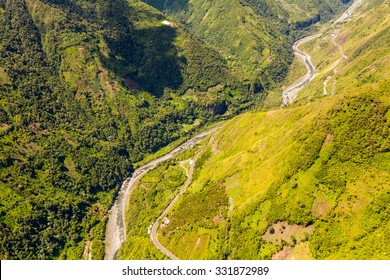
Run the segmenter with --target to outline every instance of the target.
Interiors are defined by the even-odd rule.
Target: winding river
[[[303,89],[303,87],[313,79],[316,73],[315,68],[311,61],[311,57],[306,53],[302,52],[298,47],[301,45],[306,43],[323,35],[319,33],[305,37],[295,42],[292,46],[295,55],[301,59],[305,65],[307,72],[304,76],[283,91],[283,97],[282,106],[285,106],[293,102],[298,92]],[[349,20],[352,14],[360,4],[364,3],[364,0],[355,0],[353,4],[337,19],[333,22],[332,27],[340,23],[343,23]],[[337,44],[344,59],[348,59],[343,52],[341,46]],[[325,92],[326,94],[326,84],[330,79],[327,78],[324,83]]]
[[[308,42],[321,36],[321,34],[315,34],[303,38],[295,42],[292,46],[294,53],[297,57],[301,58],[306,67],[307,71],[305,75],[292,85],[283,91],[283,97],[282,106],[288,105],[295,99],[298,92],[303,89],[303,87],[313,79],[316,73],[315,68],[311,61],[311,57],[306,53],[302,52],[298,47],[302,44],[304,44]]]

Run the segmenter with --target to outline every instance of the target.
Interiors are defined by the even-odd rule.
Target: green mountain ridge
[[[204,151],[198,160],[192,185],[169,214],[170,224],[158,232],[160,241],[182,259],[319,258],[375,258],[388,259],[389,213],[389,136],[389,60],[388,51],[389,2],[382,0],[366,1],[352,21],[339,26],[335,40],[348,56],[333,75],[329,68],[339,57],[338,49],[331,36],[333,29],[326,21],[348,5],[349,1],[334,0],[282,1],[260,0],[172,1],[104,0],[0,0],[0,259],[78,259],[85,258],[102,259],[104,255],[107,214],[122,182],[139,166],[171,149],[195,132],[217,121],[229,119],[249,109],[281,104],[277,94],[279,86],[297,75],[290,72],[301,67],[292,58],[291,42],[309,31],[305,28],[321,19],[322,38],[303,46],[312,56],[319,73],[300,94],[295,105],[267,112],[248,112],[228,122],[216,137],[203,141]],[[126,214],[128,237],[117,256],[124,259],[162,259],[166,258],[151,242],[146,230],[174,196],[185,180],[184,169],[199,147],[195,147],[151,171],[140,181],[129,199],[136,206]],[[329,76],[328,97],[322,97],[322,85]]]
[[[307,1],[285,0],[281,0],[280,3],[282,7],[286,10],[292,23],[296,24],[298,26],[303,26],[311,21],[316,20],[316,18],[330,19],[333,16],[334,12],[339,10],[341,4],[349,4],[354,2],[350,0],[334,1]]]
[[[390,189],[390,151],[389,132],[390,92],[388,39],[389,33],[389,1],[365,1],[348,22],[336,26],[324,25],[321,31],[323,35],[317,40],[302,46],[311,56],[318,70],[317,76],[298,94],[297,102],[286,108],[245,113],[228,122],[214,138],[205,140],[203,156],[197,161],[193,183],[168,214],[169,224],[159,229],[157,238],[169,250],[181,259],[390,259],[390,211],[389,207]],[[130,204],[143,198],[143,212],[149,213],[166,207],[157,201],[150,205],[149,193],[154,189],[162,201],[169,201],[169,193],[164,196],[162,185],[169,185],[165,178],[181,160],[191,158],[197,151],[193,151],[173,162],[170,166],[160,167],[159,174],[151,173],[142,180],[130,199]],[[145,229],[147,225],[129,213],[129,240],[121,250],[120,257],[126,259],[165,258],[149,241]],[[349,60],[340,62],[336,72],[329,68],[341,55],[331,36],[335,29],[339,30],[334,39],[343,49]],[[323,83],[330,74],[330,88],[326,97],[323,93]],[[143,250],[132,251],[134,239],[143,246]]]
[[[215,1],[187,0],[144,0],[148,3],[167,14],[193,32],[203,40],[216,47],[219,52],[226,57],[228,61],[234,68],[238,68],[237,75],[244,80],[256,81],[266,88],[274,86],[284,78],[292,58],[290,45],[296,35],[298,26],[306,27],[322,18],[326,20],[333,14],[341,9],[343,5],[341,1],[283,1],[255,0],[219,0]],[[302,16],[303,10],[307,12]]]
[[[26,0],[0,0],[0,148],[0,188],[0,258],[5,259],[23,259],[82,258],[85,240],[91,240],[94,258],[101,259],[104,255],[104,230],[107,212],[122,181],[132,173],[133,164],[177,139],[181,139],[204,123],[242,110],[256,99],[261,99],[262,94],[255,96],[231,74],[226,62],[218,53],[182,28],[163,25],[164,15],[140,1]]]

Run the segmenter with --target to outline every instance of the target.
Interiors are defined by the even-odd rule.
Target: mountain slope
[[[335,25],[320,31],[324,34],[320,38],[302,47],[302,49],[313,57],[313,62],[316,67],[318,73],[309,86],[298,95],[298,101],[321,97],[325,94],[332,95],[342,92],[351,92],[376,90],[383,83],[387,83],[389,74],[388,61],[388,51],[387,42],[389,42],[389,17],[387,16],[388,6],[380,1],[364,1],[362,5],[347,23]],[[324,89],[324,83],[326,80],[326,92]]]
[[[169,225],[160,229],[158,237],[161,243],[177,256],[184,259],[390,259],[390,227],[390,147],[389,134],[390,130],[389,67],[388,37],[390,8],[388,1],[365,1],[358,14],[342,27],[339,34],[348,34],[348,39],[340,42],[348,53],[348,63],[342,64],[336,74],[338,89],[334,95],[313,99],[318,81],[313,80],[305,90],[313,95],[309,102],[301,100],[301,104],[271,111],[246,113],[228,122],[217,136],[209,143],[205,141],[206,147],[202,157],[197,162],[194,182],[168,215]],[[330,44],[325,34],[317,43]],[[325,55],[316,58],[325,60],[329,59],[329,53]],[[325,49],[312,47],[320,51]]]
[[[296,27],[305,27],[318,20],[322,14],[327,19],[330,13],[335,12],[342,6],[341,1],[304,1],[307,6],[298,1],[291,1],[299,6],[299,11],[307,10],[309,16],[302,16],[290,6],[281,5],[287,1],[278,2],[265,0],[246,1],[230,0],[205,1],[195,0],[167,0],[163,1],[155,0],[144,0],[148,3],[169,15],[174,19],[192,31],[198,36],[215,47],[226,57],[232,66],[238,70],[237,75],[244,80],[257,81],[264,87],[268,88],[283,80],[292,58],[290,47],[292,43],[293,34]],[[329,12],[330,7],[335,10]],[[295,23],[295,19],[300,20]],[[309,3],[311,8],[308,10]]]
[[[213,1],[196,1],[145,1],[170,15],[176,20],[184,25],[205,41],[215,46],[230,62],[232,66],[239,69],[237,74],[245,80],[258,80],[263,86],[268,86],[284,76],[291,56],[289,49],[290,43],[286,35],[288,25],[286,17],[281,16],[282,20],[278,19],[277,11],[273,17],[271,15],[274,11],[264,11],[268,18],[263,17],[256,12],[253,7],[244,2],[244,5],[239,1],[227,1],[223,0]],[[264,70],[260,76],[259,70]],[[279,13],[284,12],[279,9]],[[276,20],[281,22],[276,24]],[[274,9],[274,5],[270,7]]]
[[[215,51],[180,27],[162,24],[165,16],[140,1],[26,0],[0,0],[0,189],[0,258],[5,259],[25,259],[82,258],[86,240],[92,241],[92,257],[98,259],[104,256],[103,236],[107,211],[120,184],[132,171],[132,165],[150,153],[185,135],[183,129],[190,132],[203,123],[218,118],[228,110],[233,114],[255,98],[247,88],[243,88],[230,73],[226,61]]]
[[[341,4],[349,4],[354,1],[348,0],[337,1],[329,0],[324,1],[314,0],[307,1],[287,0],[281,0],[280,3],[282,7],[286,10],[292,23],[301,28],[311,22],[316,21],[321,18],[327,20],[333,16],[336,11],[339,11]]]

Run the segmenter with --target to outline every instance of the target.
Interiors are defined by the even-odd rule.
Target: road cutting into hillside
[[[193,159],[187,160],[190,164],[190,168],[189,170],[185,167],[183,162],[180,163],[180,166],[185,170],[187,177],[187,179],[183,188],[182,189],[169,204],[165,209],[161,215],[157,218],[152,227],[151,233],[150,235],[153,243],[160,251],[171,259],[174,260],[178,260],[178,257],[177,257],[165,247],[160,243],[157,237],[157,231],[159,227],[161,221],[166,217],[168,212],[171,210],[174,205],[179,199],[183,193],[184,193],[191,183],[195,164],[198,158],[202,151],[202,148],[196,155]]]
[[[125,211],[130,193],[136,182],[142,178],[146,173],[154,168],[159,164],[172,158],[176,155],[191,148],[202,140],[207,136],[217,131],[221,127],[216,127],[197,135],[169,153],[159,158],[154,160],[135,170],[132,177],[125,180],[122,185],[114,203],[109,213],[109,217],[106,229],[106,244],[105,259],[111,260],[116,258],[116,255],[121,245],[126,239]],[[308,42],[321,36],[321,34],[315,34],[301,39],[295,42],[292,47],[296,56],[301,58],[307,69],[307,74],[289,87],[283,92],[283,101],[282,105],[289,105],[295,98],[297,93],[308,83],[313,79],[316,73],[316,69],[312,63],[310,56],[299,49],[299,46]],[[192,179],[192,174],[196,159],[195,157],[188,174],[186,184],[175,199],[170,203],[159,218],[153,225],[151,231],[151,238],[153,242],[161,251],[172,259],[177,259],[177,257],[160,244],[157,238],[157,231],[160,218],[165,217],[167,213],[172,207],[189,185]],[[348,20],[355,8],[363,2],[363,0],[358,0],[353,3],[351,7],[346,10],[341,17],[333,23],[336,24]]]
[[[193,159],[189,159],[180,163],[180,166],[184,169],[186,173],[187,179],[184,186],[181,190],[165,209],[161,215],[157,218],[152,227],[150,235],[152,241],[157,248],[158,249],[172,260],[178,260],[178,257],[176,256],[160,243],[157,237],[157,232],[160,223],[164,218],[165,220],[167,215],[174,205],[184,193],[190,185],[192,181],[193,174],[196,163],[203,150],[203,146],[196,154]],[[187,161],[190,165],[189,171],[184,165]],[[209,144],[214,140],[215,134],[210,138]]]
[[[330,69],[331,70],[333,70],[333,74],[328,75],[325,79],[323,85],[323,89],[324,95],[328,95],[327,86],[328,82],[330,81],[340,68],[342,66],[339,66],[340,62],[344,60],[344,61],[348,62],[348,58],[345,54],[343,50],[343,48],[336,40],[337,37],[340,31],[341,30],[337,28],[339,24],[343,24],[349,20],[353,12],[355,12],[356,8],[362,4],[364,0],[356,0],[341,16],[332,23],[333,31],[331,35],[332,39],[332,43],[338,48],[341,56],[341,58],[336,61]],[[332,91],[332,96],[334,93],[332,89]]]
[[[191,148],[202,141],[206,137],[215,132],[222,127],[218,126],[207,131],[200,133],[184,143],[172,151],[136,169],[131,178],[126,179],[123,183],[112,207],[110,210],[106,229],[105,244],[106,242],[105,257],[106,260],[111,260],[116,259],[116,255],[122,243],[126,240],[126,234],[125,213],[130,193],[137,181],[141,179],[146,173],[154,168],[159,164],[172,158],[178,154]]]
[[[311,58],[308,54],[303,52],[297,47],[321,36],[322,34],[319,33],[305,37],[295,42],[292,46],[295,55],[301,59],[305,65],[307,72],[303,77],[299,79],[286,89],[283,91],[282,96],[283,97],[282,106],[285,106],[293,102],[296,97],[297,93],[307,84],[313,79],[316,74],[315,66],[311,63]],[[335,41],[337,34],[335,27],[337,24],[344,23],[349,20],[352,14],[356,9],[365,0],[356,0],[340,17],[333,22],[334,32],[332,35],[332,41],[337,48],[338,46],[341,56],[345,61],[349,58],[344,54],[342,46]],[[326,85],[333,76],[328,76],[324,82],[324,94],[327,94]],[[336,67],[340,60],[339,60],[334,67]]]

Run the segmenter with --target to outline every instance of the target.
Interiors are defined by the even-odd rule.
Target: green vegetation
[[[388,200],[390,193],[390,151],[389,130],[390,98],[385,94],[389,92],[389,53],[385,44],[388,40],[388,1],[368,2],[362,6],[360,14],[341,30],[338,42],[344,44],[349,64],[342,64],[337,73],[338,90],[335,95],[322,98],[315,94],[316,77],[303,93],[311,94],[311,102],[305,102],[304,96],[296,105],[267,112],[246,113],[228,122],[204,152],[203,164],[196,169],[198,174],[186,194],[177,203],[169,215],[172,223],[159,231],[160,241],[177,256],[184,259],[260,259],[281,258],[280,251],[289,252],[288,258],[315,259],[390,259],[390,216]],[[330,56],[324,55],[316,58],[318,65]],[[342,41],[340,37],[347,34],[349,39]],[[369,37],[364,26],[371,30]],[[211,209],[206,214],[203,209]],[[316,48],[320,52],[325,50]]]
[[[309,53],[316,68],[318,73],[310,84],[298,94],[297,99],[303,102],[317,98],[322,98],[324,93],[323,88],[323,83],[328,76],[332,76],[327,85],[327,93],[331,95],[347,92],[362,92],[377,91],[379,87],[386,88],[390,74],[389,63],[388,48],[386,43],[390,40],[389,35],[390,18],[388,15],[390,11],[389,5],[380,1],[365,1],[349,22],[341,24],[335,27],[326,26],[321,30],[322,36],[316,40],[302,46],[302,50]],[[339,49],[334,43],[335,42],[341,46],[347,59],[340,62],[335,67],[335,63],[341,56]],[[332,36],[335,29],[337,34],[332,41]],[[333,70],[337,70],[335,74]]]
[[[327,0],[322,1],[314,0],[305,0],[301,1],[293,0],[282,0],[281,3],[282,7],[286,10],[289,15],[290,20],[299,27],[304,26],[319,20],[319,19],[323,19],[327,20],[331,17],[333,17],[335,12],[339,10],[341,4],[349,4],[354,1],[348,0],[337,1]]]
[[[186,177],[183,168],[177,165],[172,160],[161,165],[147,174],[139,181],[130,195],[129,204],[126,214],[127,238],[121,249],[118,253],[118,259],[164,259],[165,256],[152,243],[148,234],[148,229],[179,191],[184,184]]]
[[[233,68],[235,75],[245,82],[250,83],[256,92],[262,88],[269,89],[277,85],[286,75],[288,67],[292,60],[291,44],[300,34],[302,29],[309,26],[321,19],[327,20],[332,15],[343,7],[342,1],[320,1],[314,0],[304,1],[240,0],[215,0],[211,1],[191,0],[176,1],[172,0],[143,0],[147,3],[166,13],[179,23],[190,29],[196,35],[217,49],[227,60],[229,66]]]
[[[78,259],[82,257],[86,241],[92,241],[92,258],[101,259],[104,254],[104,233],[107,211],[122,181],[131,174],[134,164],[175,140],[182,138],[207,122],[229,117],[249,106],[263,95],[253,95],[247,85],[239,83],[233,76],[225,59],[212,49],[180,27],[161,24],[165,16],[140,1],[70,0],[65,1],[43,0],[0,0],[0,189],[0,258],[5,259],[51,259],[55,258]]]
[[[254,3],[255,7],[245,2],[220,0],[216,1],[201,1],[197,0],[189,1],[159,1],[149,0],[144,2],[150,4],[171,16],[174,20],[190,29],[196,35],[216,48],[227,60],[229,66],[233,69],[235,76],[240,78],[242,82],[251,84],[254,91],[257,92],[275,85],[275,82],[280,80],[286,74],[286,70],[292,57],[290,49],[291,39],[286,35],[288,27],[287,18],[280,21],[274,13],[274,4],[268,12],[261,9],[269,8],[265,3],[263,8]],[[259,10],[268,16],[259,15]]]
[[[132,173],[134,166],[172,148],[167,144],[179,142],[208,124],[227,119],[263,101],[266,108],[278,104],[278,86],[285,78],[292,60],[291,43],[303,32],[302,28],[341,9],[341,1],[225,1],[147,1],[171,16],[170,24],[162,13],[138,0],[0,0],[0,259],[81,259],[91,249],[92,259],[102,259],[104,255],[104,235],[107,213],[122,181]],[[389,258],[389,112],[390,100],[384,93],[389,92],[388,19],[388,3],[375,0],[364,6],[360,16],[346,25],[335,40],[344,47],[349,59],[333,79],[337,82],[336,96],[319,100],[322,80],[329,72],[327,68],[338,56],[330,39],[304,46],[319,58],[314,61],[321,72],[312,82],[314,90],[302,92],[300,103],[305,104],[307,98],[318,99],[312,104],[264,113],[247,113],[227,123],[224,129],[204,150],[197,162],[193,184],[169,214],[172,223],[158,232],[160,240],[180,258],[215,259],[270,258],[277,252],[290,246],[301,258]],[[185,172],[174,160],[163,164],[146,175],[132,192],[126,218],[128,239],[119,252],[119,258],[146,259],[166,258],[151,244],[147,229],[179,190],[185,180]],[[179,156],[176,160],[186,159],[194,154],[194,148]],[[283,227],[291,227],[291,235],[282,234]],[[266,240],[266,232],[280,236]],[[360,28],[356,21],[360,21],[370,28]],[[289,73],[287,81],[297,76]],[[265,99],[267,89],[272,93]]]
[[[285,246],[303,246],[307,253],[302,255],[302,249],[297,249],[295,257],[300,253],[300,258],[339,259],[389,259],[388,235],[390,215],[386,200],[390,193],[389,149],[390,145],[388,136],[390,125],[387,118],[390,106],[389,99],[384,100],[378,91],[376,94],[362,94],[358,96],[339,96],[301,107],[280,110],[269,113],[247,113],[228,123],[210,146],[218,146],[218,150],[204,163],[198,177],[188,191],[169,215],[172,223],[161,231],[160,240],[180,258],[189,259],[268,259]],[[292,244],[268,242],[262,237],[277,221],[285,221],[291,226],[313,227],[313,232],[306,237],[296,240]],[[233,201],[233,210],[229,211],[228,197]],[[204,209],[211,210],[205,214]]]

